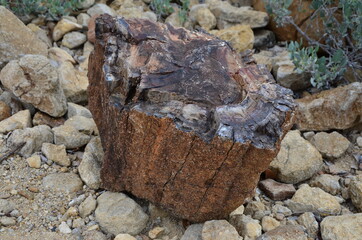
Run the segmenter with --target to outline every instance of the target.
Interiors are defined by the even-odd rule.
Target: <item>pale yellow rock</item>
[[[82,29],[82,27],[81,25],[69,20],[70,19],[63,18],[58,22],[54,28],[52,36],[54,41],[58,41],[59,40],[67,33],[74,30],[78,30]]]
[[[57,47],[53,47],[48,50],[48,57],[53,60],[57,62],[59,64],[61,64],[66,61],[70,62],[74,64],[76,63],[76,62],[72,56],[69,53],[62,49]]]
[[[17,129],[24,129],[30,127],[31,127],[31,118],[30,111],[28,110],[22,110],[24,111],[20,111],[10,117],[7,118],[1,121],[0,122],[0,133],[4,134]]]
[[[49,47],[53,46],[52,45],[52,43],[48,36],[46,31],[42,29],[38,26],[32,23],[28,24],[27,27],[31,29],[41,41],[43,41]]]
[[[136,238],[128,234],[119,234],[113,239],[116,240],[137,240]]]
[[[28,163],[29,167],[34,168],[35,168],[39,169],[41,166],[41,160],[39,155],[34,155],[26,159],[27,163]]]
[[[357,177],[352,180],[349,186],[349,192],[352,202],[355,207],[361,211],[362,211],[362,175],[358,175]]]
[[[199,25],[204,29],[208,31],[216,27],[216,18],[213,14],[208,8],[208,5],[206,4],[198,4],[194,6],[190,9],[190,11],[189,16],[192,22]]]
[[[322,215],[323,216],[332,215],[336,215],[340,213],[341,211],[341,206],[335,197],[326,192],[319,188],[311,188],[308,184],[304,184],[297,190],[292,199],[292,201],[303,204],[308,205],[312,205],[318,213]]]
[[[70,166],[71,164],[71,162],[68,156],[67,155],[65,145],[56,145],[49,143],[43,143],[42,146],[42,151],[43,153],[47,158],[48,159],[62,166]]]
[[[248,49],[252,49],[253,48],[254,36],[252,29],[247,25],[236,25],[234,26],[226,29],[220,30],[214,30],[209,32],[223,40],[227,41],[231,44],[234,49],[240,52]]]
[[[161,227],[157,227],[153,228],[153,229],[149,231],[148,235],[151,239],[155,239],[160,237],[165,231],[165,228]]]
[[[276,228],[279,226],[280,226],[280,222],[275,219],[272,217],[268,216],[264,216],[262,219],[261,226],[262,224],[262,230],[265,232],[267,232]]]
[[[332,216],[324,218],[321,224],[321,230],[322,240],[357,240],[361,239],[362,233],[362,213],[357,214],[351,214],[339,216]]]

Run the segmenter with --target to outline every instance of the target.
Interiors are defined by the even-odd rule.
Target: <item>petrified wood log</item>
[[[105,154],[101,175],[104,188],[114,191],[128,191],[138,197],[146,199],[168,210],[178,217],[198,222],[210,219],[224,218],[247,198],[253,195],[259,176],[267,167],[278,151],[280,142],[293,123],[294,105],[291,95],[291,91],[277,85],[264,67],[246,63],[230,47],[227,43],[212,36],[141,19],[133,19],[127,20],[104,15],[96,20],[96,38],[95,49],[90,58],[89,67],[89,105],[99,129]]]

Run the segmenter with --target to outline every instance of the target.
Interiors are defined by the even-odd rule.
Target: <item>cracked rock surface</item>
[[[291,95],[291,91],[277,85],[266,69],[242,58],[233,51],[227,43],[212,36],[141,19],[126,19],[104,15],[96,21],[96,38],[95,51],[91,54],[89,62],[89,106],[97,124],[105,153],[102,175],[103,187],[113,191],[128,191],[138,197],[146,199],[171,211],[176,216],[196,222],[225,217],[253,194],[261,172],[265,170],[278,151],[280,142],[293,123],[294,105]]]

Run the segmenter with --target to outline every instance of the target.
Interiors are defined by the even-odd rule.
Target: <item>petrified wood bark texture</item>
[[[224,218],[248,197],[252,196],[261,172],[265,170],[278,151],[280,142],[286,132],[292,125],[294,106],[290,91],[276,84],[266,69],[251,63],[246,63],[230,47],[227,43],[212,36],[141,19],[125,20],[104,15],[96,21],[96,38],[95,49],[90,58],[89,67],[89,98],[90,107],[99,128],[105,155],[102,173],[103,186],[107,189],[115,191],[127,191],[137,196],[148,200],[167,209],[176,216],[194,221],[204,221],[208,219]]]

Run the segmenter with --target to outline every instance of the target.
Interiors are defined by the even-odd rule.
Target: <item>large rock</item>
[[[82,160],[78,168],[79,174],[82,179],[86,184],[88,186],[93,189],[97,189],[100,187],[101,179],[100,173],[103,160],[103,151],[100,139],[101,138],[97,137],[91,140],[87,145],[84,152]]]
[[[18,129],[24,129],[30,127],[31,127],[31,118],[30,111],[28,110],[22,110],[24,111],[20,111],[10,117],[7,118],[1,121],[0,122],[0,133],[5,134],[11,131]]]
[[[17,59],[24,54],[30,54],[47,55],[47,47],[46,43],[42,42],[29,28],[25,26],[23,22],[18,19],[15,15],[4,7],[0,6],[0,65],[0,69],[6,63],[12,60]]]
[[[204,223],[202,230],[202,240],[212,240],[216,239],[221,240],[240,240],[242,239],[239,235],[235,228],[229,223],[225,220],[211,220],[213,221],[208,221]]]
[[[298,129],[305,131],[324,131],[334,129],[347,129],[362,123],[362,83],[356,82],[346,86],[340,87],[334,89],[323,91],[320,93],[305,97],[297,100],[299,107],[297,121]]]
[[[308,205],[312,205],[316,211],[320,214],[324,216],[329,215],[335,215],[339,214],[341,210],[341,206],[335,197],[318,188],[312,188],[305,184],[297,190],[292,199],[294,202],[303,204]]]
[[[24,157],[28,157],[35,152],[40,151],[43,143],[53,143],[53,134],[49,126],[44,125],[40,125],[32,128],[20,129],[13,131],[6,144],[10,147],[18,146],[25,143],[18,153]]]
[[[356,240],[361,238],[362,234],[362,213],[357,214],[350,214],[339,216],[331,216],[324,218],[321,224],[321,234],[323,240],[339,240],[354,239]]]
[[[225,1],[212,1],[208,4],[211,11],[217,19],[217,25],[219,29],[227,28],[237,24],[248,25],[252,28],[256,28],[265,27],[268,23],[269,19],[268,15],[264,12],[256,11],[249,7],[240,7],[240,8],[232,6],[229,2]]]
[[[295,130],[287,133],[281,144],[281,149],[277,156],[273,161],[270,166],[273,171],[277,174],[277,179],[283,182],[288,183],[298,183],[307,179],[311,178],[314,174],[320,170],[323,164],[323,160],[321,155],[315,147],[301,136],[299,130]]]
[[[253,48],[254,37],[252,29],[247,25],[236,25],[226,29],[209,31],[211,32],[210,33],[218,37],[223,40],[229,42],[234,49],[240,52]]]
[[[140,233],[146,226],[148,220],[148,216],[144,213],[141,207],[133,200],[122,193],[105,192],[97,198],[97,203],[98,205],[95,211],[95,216],[101,227],[105,231],[114,235],[121,233],[127,233],[133,235]]]
[[[1,83],[23,102],[29,103],[38,109],[54,117],[59,117],[65,114],[67,110],[66,99],[63,90],[60,85],[56,68],[52,66],[49,60],[45,57],[41,55],[26,55],[18,60],[14,60],[10,62],[1,70],[0,75]]]
[[[324,157],[329,158],[338,158],[342,156],[346,151],[350,145],[350,144],[349,140],[342,135],[335,131],[331,133],[321,132],[320,132],[313,136],[312,140],[311,141],[313,144]]]
[[[252,196],[260,174],[268,165],[277,152],[280,142],[286,131],[291,126],[293,114],[293,105],[290,91],[275,84],[268,71],[264,68],[252,64],[248,65],[226,43],[207,34],[189,32],[184,29],[140,19],[127,20],[103,16],[97,19],[97,41],[89,63],[89,106],[99,130],[105,155],[102,172],[103,187],[116,191],[129,191],[136,196],[149,200],[164,207],[178,217],[196,221],[227,217],[229,213],[242,204],[246,198]]]

